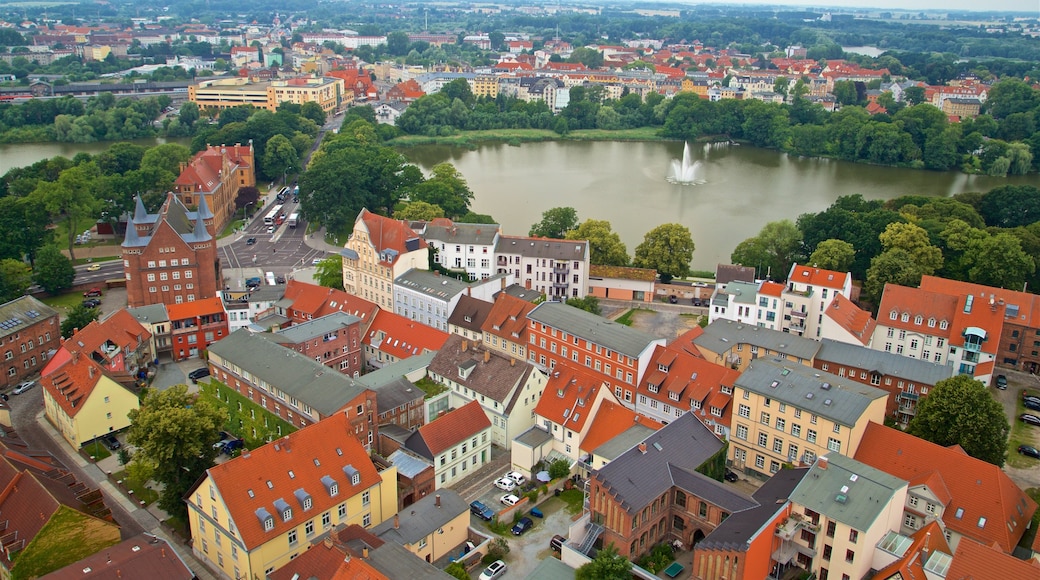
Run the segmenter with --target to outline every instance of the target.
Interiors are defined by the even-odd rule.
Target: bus
[[[266,272],[265,275],[266,283],[269,285],[276,285],[276,278],[273,272]]]
[[[265,217],[264,220],[264,224],[269,226],[274,225],[277,219],[281,212],[282,205],[275,205]]]
[[[293,212],[288,219],[288,225],[290,228],[294,228],[297,226],[299,218],[299,212]]]

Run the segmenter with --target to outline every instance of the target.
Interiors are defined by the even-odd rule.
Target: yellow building
[[[888,395],[886,391],[800,365],[761,359],[750,365],[734,383],[728,464],[734,469],[766,480],[785,464],[810,465],[819,457],[828,454],[854,455],[869,423],[883,423]]]
[[[200,108],[209,107],[219,110],[244,105],[250,105],[274,112],[284,102],[299,104],[310,102],[318,103],[326,113],[336,110],[343,102],[345,94],[345,87],[342,79],[330,77],[306,77],[283,80],[256,82],[244,77],[233,77],[207,80],[188,87],[189,100],[196,103]]]
[[[266,578],[276,569],[305,551],[317,537],[340,525],[357,524],[367,528],[378,525],[395,513],[397,508],[397,469],[391,468],[379,472],[355,434],[345,413],[339,413],[208,470],[186,499],[194,554],[227,578]]]
[[[719,318],[704,328],[704,332],[692,341],[703,358],[710,362],[743,371],[755,360],[760,358],[779,359],[799,365],[812,366],[822,343],[796,335],[753,325],[748,323]]]
[[[396,278],[413,268],[430,270],[428,244],[403,221],[384,217],[362,209],[355,221],[355,225],[343,252],[342,266],[344,289],[349,293],[373,302],[383,309],[393,310],[393,289]]]
[[[130,425],[128,413],[140,407],[138,397],[103,371],[101,366],[89,357],[62,347],[52,358],[43,372],[41,380],[46,416],[75,450],[100,436],[126,428]]]
[[[468,528],[470,521],[470,509],[468,503],[455,491],[448,489],[440,489],[433,495],[429,495],[408,506],[398,514],[373,529],[373,534],[385,541],[393,542],[401,545],[421,559],[431,563],[435,562],[443,557],[459,553],[461,547],[468,539]]]
[[[474,79],[472,90],[474,96],[479,97],[484,96],[494,98],[498,97],[499,87],[499,77],[496,75],[477,75]]]

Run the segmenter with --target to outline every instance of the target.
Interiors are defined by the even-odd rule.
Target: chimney
[[[88,367],[88,372],[90,380],[91,379],[93,379],[95,375],[95,369],[93,365],[92,365]]]
[[[489,350],[485,350],[483,359],[485,364],[486,363],[489,362],[490,356],[490,352]]]
[[[516,359],[512,358],[510,358],[510,365],[511,367],[515,366]]]
[[[461,347],[461,352],[465,353],[467,351],[468,347],[468,341],[463,339]]]
[[[828,467],[828,459],[825,455],[824,457],[819,457],[817,461],[817,463],[818,467],[822,470],[826,470]]]
[[[435,495],[435,505],[437,508],[441,508],[441,498],[440,494],[436,494],[438,495]]]
[[[639,443],[638,448],[641,454],[646,454],[647,450],[647,446],[644,441],[644,443]]]
[[[395,513],[394,518],[394,526],[393,524],[394,529],[399,529],[399,515]]]
[[[369,555],[369,549],[367,545],[362,547],[362,557],[363,559],[367,559]]]
[[[79,351],[74,349],[71,353],[72,357],[72,361],[74,365],[78,363],[79,355]]]

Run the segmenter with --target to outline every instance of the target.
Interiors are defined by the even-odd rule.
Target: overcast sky
[[[899,9],[926,10],[930,9],[943,10],[997,10],[1040,13],[1040,0],[874,0],[718,0],[707,0],[703,2],[691,0],[695,3],[729,3],[769,5],[804,6],[853,6],[874,7],[890,9]]]

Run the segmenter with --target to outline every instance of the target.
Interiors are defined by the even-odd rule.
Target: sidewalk
[[[212,573],[201,561],[197,559],[182,539],[170,536],[159,523],[168,516],[154,504],[146,509],[133,502],[110,482],[106,474],[99,465],[90,462],[77,453],[65,453],[64,461],[73,461],[92,478],[93,482],[103,493],[107,502],[116,502],[151,534],[165,540],[187,564],[199,580],[217,580],[217,576]],[[64,450],[65,441],[44,416],[44,411],[40,411],[35,420],[50,438]],[[104,463],[108,460],[102,460],[103,464],[110,466],[112,462]]]

